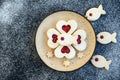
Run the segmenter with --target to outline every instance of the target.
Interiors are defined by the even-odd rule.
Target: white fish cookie
[[[102,5],[100,4],[98,8],[95,8],[95,7],[88,10],[86,13],[85,18],[86,16],[88,20],[93,21],[94,21],[100,18],[100,16],[106,14],[106,13],[105,9],[104,11]]]
[[[91,60],[92,64],[96,67],[99,68],[103,68],[103,67],[107,70],[109,70],[109,65],[111,64],[111,60],[109,60],[107,61],[103,56],[99,55],[97,55],[93,56],[93,58]]]
[[[107,44],[111,42],[116,43],[117,43],[116,37],[117,33],[115,32],[111,34],[108,32],[100,32],[97,36],[97,41],[101,43],[102,44]]]

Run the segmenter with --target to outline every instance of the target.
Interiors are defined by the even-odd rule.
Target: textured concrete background
[[[0,0],[0,80],[120,80],[120,0]],[[95,29],[95,32],[98,33],[102,31],[108,31],[112,33],[114,31],[118,33],[117,37],[118,43],[116,44],[111,43],[107,45],[102,45],[98,43],[94,54],[99,54],[103,55],[108,59],[112,59],[113,63],[110,65],[110,69],[111,70],[107,71],[103,69],[98,69],[92,66],[93,65],[89,62],[83,67],[82,68],[72,72],[65,73],[56,71],[51,69],[44,64],[39,57],[35,48],[34,40],[35,36],[35,33],[39,25],[44,18],[55,11],[64,10],[71,10],[79,13],[83,15],[84,15],[85,11],[91,7],[97,6],[102,3],[103,4],[105,11],[106,9],[107,14],[103,16],[98,20],[94,22],[91,22]]]

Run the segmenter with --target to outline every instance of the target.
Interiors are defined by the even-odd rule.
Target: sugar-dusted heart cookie
[[[67,59],[71,59],[75,57],[76,52],[74,48],[71,46],[60,46],[56,48],[54,52],[54,53],[57,58],[61,58],[66,57]]]
[[[63,20],[61,20],[57,22],[56,26],[57,30],[58,30],[62,33],[67,33],[71,34],[76,30],[77,26],[77,24],[75,20],[71,20],[67,21]]]
[[[49,39],[47,43],[48,43],[48,46],[52,48],[56,48],[58,45],[58,36],[60,33],[56,30],[53,28],[52,28],[47,31],[47,35]]]
[[[87,36],[85,31],[83,30],[77,30],[73,35],[76,39],[76,40],[73,44],[73,45],[77,50],[82,51],[86,49],[87,44],[85,40]]]

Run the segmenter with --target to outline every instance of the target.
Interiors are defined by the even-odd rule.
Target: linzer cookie
[[[86,19],[79,14],[73,12],[67,11],[62,11],[54,13],[53,13],[43,20],[38,29],[36,35],[36,46],[38,53],[40,57],[46,65],[47,65],[53,69],[60,71],[71,71],[77,69],[81,67],[86,63],[88,62],[88,61],[91,57],[93,53],[95,48],[96,42],[95,34],[92,25]]]
[[[98,8],[94,7],[89,9],[86,13],[85,17],[90,21],[95,21],[99,19],[101,15],[105,15],[106,13],[105,9],[104,11],[103,8],[102,4],[100,4]]]
[[[99,68],[103,68],[103,67],[107,70],[109,70],[109,65],[111,64],[112,60],[108,60],[108,62],[103,56],[99,55],[97,55],[93,56],[93,58],[91,60],[92,64],[96,67]]]
[[[108,32],[100,32],[97,36],[97,41],[102,44],[107,44],[111,42],[116,43],[117,43],[117,38],[116,40],[117,33],[115,32],[111,34]]]

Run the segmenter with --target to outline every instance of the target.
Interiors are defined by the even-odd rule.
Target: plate
[[[43,20],[39,26],[37,32],[36,31],[36,36],[35,40],[36,46],[37,51],[40,57],[45,64],[51,68],[58,71],[72,71],[80,68],[88,62],[94,52],[96,44],[96,41],[95,32],[92,26],[88,20],[86,18],[79,14],[75,12],[69,11],[60,11],[56,12],[50,15]],[[69,61],[71,62],[70,66],[66,67],[62,65],[62,64],[65,59],[65,58],[60,59],[55,57],[55,56],[51,58],[48,58],[46,55],[49,50],[52,50],[48,47],[47,43],[48,37],[47,39],[47,34],[46,34],[48,29],[53,28],[55,28],[57,21],[62,20],[63,20],[67,21],[72,19],[76,21],[78,25],[78,29],[82,29],[86,31],[87,35],[86,41],[87,43],[87,47],[84,52],[83,50],[81,53],[84,53],[85,55],[84,57],[80,59],[77,56]]]

